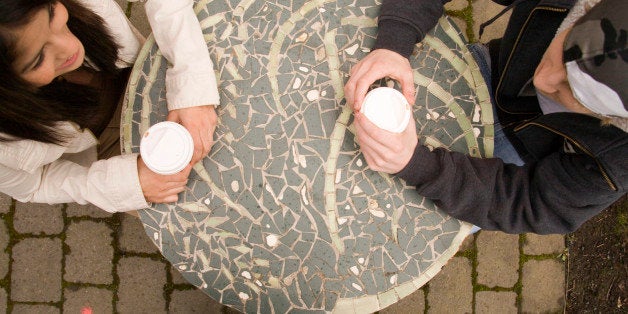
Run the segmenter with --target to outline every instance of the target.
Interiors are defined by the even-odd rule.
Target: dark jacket
[[[607,207],[626,193],[628,186],[628,134],[613,126],[602,126],[599,119],[587,115],[572,113],[556,113],[543,115],[536,97],[521,97],[517,94],[530,79],[543,54],[575,0],[529,0],[518,3],[512,13],[508,26],[502,39],[491,43],[493,63],[493,85],[499,118],[507,128],[508,133],[526,163],[523,167],[507,164],[496,158],[479,159],[441,149],[430,150],[419,144],[409,164],[397,175],[416,187],[419,193],[433,200],[442,210],[455,217],[472,223],[486,230],[499,230],[510,233],[532,232],[541,234],[570,232],[578,228],[581,224]],[[385,0],[381,12],[376,48],[387,48],[408,57],[413,45],[424,37],[425,32],[435,25],[441,13],[436,7],[447,1],[433,0],[417,0],[411,1]],[[500,1],[501,4],[507,5],[513,1]]]

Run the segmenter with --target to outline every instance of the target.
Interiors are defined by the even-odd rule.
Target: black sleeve
[[[413,0],[409,1],[393,0],[384,0],[382,5],[378,22],[378,36],[374,49],[389,49],[407,57],[411,54],[415,44],[423,39],[426,33],[430,31],[436,24],[444,12],[443,5],[451,0]]]
[[[557,233],[562,234],[572,232],[587,220],[609,206],[626,192],[613,191],[604,180],[593,159],[585,155],[566,154],[558,152],[553,153],[538,162],[526,165],[521,167],[503,163],[499,158],[473,158],[460,153],[450,152],[440,148],[431,151],[426,147],[418,144],[410,163],[397,175],[411,185],[416,186],[418,193],[434,201],[439,208],[454,217],[474,224],[484,229],[515,233],[531,232],[541,234]]]

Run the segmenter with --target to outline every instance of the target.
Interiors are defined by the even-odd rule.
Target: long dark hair
[[[38,11],[59,2],[67,8],[69,16],[67,24],[69,29],[83,44],[87,58],[105,75],[115,75],[118,71],[116,65],[118,46],[105,27],[100,17],[74,0],[2,0],[0,7],[0,132],[9,136],[0,136],[0,141],[27,139],[48,143],[62,144],[67,137],[54,128],[59,121],[72,121],[85,128],[84,122],[94,115],[95,107],[98,106],[99,98],[97,89],[57,79],[45,86],[37,88],[22,79],[15,71],[12,65],[15,60],[15,37],[10,33],[15,29],[28,24]]]

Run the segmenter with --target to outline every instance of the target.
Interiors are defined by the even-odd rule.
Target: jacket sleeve
[[[426,147],[418,144],[410,163],[397,175],[416,187],[418,193],[434,201],[439,208],[454,217],[474,224],[486,230],[499,230],[509,233],[518,233],[531,232],[541,234],[557,233],[562,234],[574,231],[584,222],[610,205],[624,194],[612,190],[600,175],[592,158],[579,154],[552,153],[541,160],[521,167],[503,163],[499,158],[473,158],[457,152],[450,152],[440,148],[431,151]]]
[[[205,105],[219,105],[219,97],[216,78],[212,64],[199,22],[194,12],[192,0],[148,0],[145,5],[146,13],[156,41],[162,53],[171,64],[166,73],[166,96],[169,110]]]
[[[121,212],[140,209],[148,207],[140,187],[137,169],[137,154],[128,154],[94,162],[88,168],[69,160],[61,159],[37,168],[31,172],[0,165],[0,190],[21,202],[50,203],[48,204],[75,202],[81,204],[91,203],[108,212]]]
[[[413,0],[409,1],[395,0],[384,0],[382,5],[378,22],[378,34],[376,44],[374,49],[386,49],[394,51],[407,58],[412,52],[415,44],[421,41],[430,30],[437,24],[438,20],[444,13],[443,5],[451,0]]]

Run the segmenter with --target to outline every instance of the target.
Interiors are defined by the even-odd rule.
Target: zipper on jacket
[[[497,95],[501,87],[504,76],[508,69],[514,52],[518,45],[522,35],[535,11],[540,10],[556,12],[565,12],[569,9],[562,8],[558,8],[545,6],[539,6],[541,7],[536,7],[531,11],[523,25],[516,39],[508,57],[506,64],[502,73],[501,74],[497,87],[495,90]],[[499,102],[496,96],[495,98],[496,105],[505,112],[513,114],[530,114],[533,112],[511,112],[503,108],[499,103]]]
[[[526,127],[534,125],[545,129],[549,131],[559,135],[566,139],[576,146],[595,161],[601,173],[605,180],[612,190],[617,191],[619,190],[612,181],[607,173],[597,158],[587,149],[574,139],[566,135],[565,134],[547,126],[534,122],[530,122],[523,125],[516,127],[513,131],[517,132],[521,130]]]

